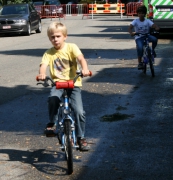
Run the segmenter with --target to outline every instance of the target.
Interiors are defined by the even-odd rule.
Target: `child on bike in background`
[[[150,20],[149,19],[145,19],[145,17],[147,13],[147,8],[143,5],[142,5],[137,8],[137,14],[139,18],[133,20],[129,27],[129,32],[131,36],[135,36],[136,46],[137,46],[138,64],[138,69],[142,69],[143,67],[142,59],[143,53],[144,39],[142,35],[135,35],[135,33],[138,33],[145,34],[150,32],[150,28],[153,28],[158,31],[160,28]],[[152,49],[154,57],[156,57],[155,49],[157,45],[157,41],[158,41],[156,37],[151,35],[148,36],[149,42],[152,42]],[[132,31],[134,27],[135,32],[132,32]]]
[[[54,81],[62,81],[73,80],[76,75],[76,70],[78,70],[78,62],[81,66],[83,76],[88,76],[89,72],[87,63],[82,53],[76,44],[70,43],[66,43],[65,41],[67,38],[67,29],[65,25],[61,23],[56,22],[52,22],[49,26],[47,30],[47,34],[49,39],[53,46],[44,53],[42,60],[40,64],[39,75],[38,74],[39,79],[44,80],[46,76],[46,70],[49,65],[49,69],[51,77]],[[76,130],[77,134],[77,141],[79,145],[79,149],[82,151],[86,151],[90,149],[89,145],[84,137],[86,120],[85,113],[83,106],[81,94],[82,79],[79,77],[76,82],[74,89],[69,89],[69,97],[71,101],[71,105],[75,115],[76,124],[77,126]],[[63,91],[62,89],[57,90],[54,86],[50,91],[50,95],[48,98],[48,103],[49,117],[50,123],[54,123],[58,108],[59,108],[60,99],[62,95]],[[45,133],[51,130],[48,122]]]

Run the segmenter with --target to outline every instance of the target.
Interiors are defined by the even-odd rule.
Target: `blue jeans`
[[[142,57],[143,55],[143,51],[144,41],[144,37],[140,37],[142,38],[139,38],[135,40],[136,42],[137,49],[137,53],[138,57]],[[158,40],[157,39],[155,36],[149,35],[148,38],[149,42],[152,42],[152,49],[154,50],[157,45]]]
[[[75,89],[70,89],[68,90],[68,94],[70,101],[71,107],[74,112],[75,119],[76,125],[76,133],[77,137],[84,137],[85,131],[85,123],[86,121],[85,112],[83,108],[82,98],[81,93],[81,89],[78,87],[73,88]],[[57,114],[61,97],[62,97],[63,91],[63,89],[56,89],[54,86],[51,90],[50,95],[48,99],[48,103],[49,115],[50,122],[55,122],[55,118]]]

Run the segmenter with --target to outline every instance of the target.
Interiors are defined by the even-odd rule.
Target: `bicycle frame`
[[[151,48],[149,44],[148,35],[150,35],[149,33],[145,34],[137,33],[134,35],[143,35],[144,37],[144,41],[143,54],[143,58],[142,56],[143,61],[141,62],[143,62],[143,66],[142,71],[143,69],[144,74],[146,74],[147,64],[149,63],[152,76],[153,77],[155,76],[154,67],[153,65],[154,61],[154,56],[153,56]]]
[[[148,60],[151,55],[153,57],[153,61],[154,59],[151,48],[149,45],[148,35],[147,34],[144,40],[144,50],[143,55],[143,60],[145,64],[148,64]],[[147,59],[144,59],[146,57],[144,55],[146,55]]]
[[[71,116],[70,114],[71,112],[69,105],[70,103],[69,104],[69,99],[67,95],[67,89],[64,89],[63,98],[63,105],[61,105],[61,106],[58,113],[61,111],[63,111],[63,117],[60,115],[62,117],[59,117],[60,119],[56,121],[59,121],[55,123],[59,123],[55,125],[57,125],[58,128],[58,125],[59,125],[60,129],[56,130],[61,132],[61,141],[62,139],[61,145],[63,146],[59,147],[63,150],[64,150],[64,146],[65,142],[63,130],[64,130],[64,123],[67,119],[70,120],[71,124],[71,133],[73,141],[73,146],[74,148],[78,148],[77,141],[76,142],[75,127],[75,122]]]

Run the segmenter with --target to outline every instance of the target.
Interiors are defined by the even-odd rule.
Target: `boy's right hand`
[[[44,80],[46,78],[46,74],[39,74],[38,76],[37,74],[37,79],[40,80]]]
[[[135,32],[131,32],[130,34],[132,37],[135,36]]]

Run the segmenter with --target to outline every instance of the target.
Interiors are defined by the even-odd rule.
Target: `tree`
[[[27,3],[31,1],[29,0],[0,0],[0,4],[4,5],[9,4],[13,4],[26,2]]]

